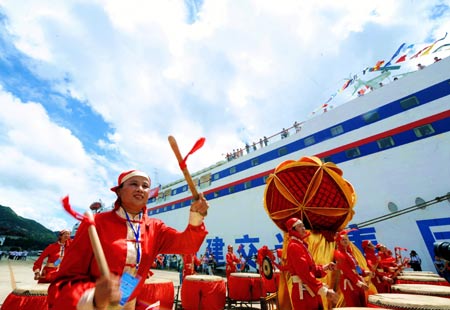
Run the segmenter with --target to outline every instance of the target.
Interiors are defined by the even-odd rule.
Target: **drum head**
[[[391,286],[392,292],[401,293],[411,294],[436,296],[449,297],[450,295],[450,286],[439,285],[425,284],[396,284]]]
[[[384,293],[380,294],[369,295],[368,300],[369,306],[372,305],[380,306],[393,309],[410,309],[431,310],[446,309],[450,309],[449,303],[449,299],[447,298],[433,296],[419,295],[408,294],[388,293]]]
[[[408,275],[406,276],[398,276],[397,279],[400,280],[407,281],[426,282],[446,282],[446,280],[444,278],[440,277],[420,275],[421,276],[412,276]]]
[[[273,268],[271,260],[266,256],[267,257],[264,257],[262,265],[263,273],[264,277],[268,280],[271,280],[273,277]]]
[[[38,284],[26,286],[22,286],[18,287],[13,290],[13,293],[17,295],[28,296],[43,296],[47,295],[48,288],[50,284],[44,283],[42,284]]]
[[[219,276],[211,275],[189,275],[185,277],[185,280],[192,281],[203,281],[208,282],[223,281],[223,278]]]
[[[261,275],[258,273],[247,273],[237,272],[235,273],[231,273],[230,275],[231,277],[244,278],[261,278]]]

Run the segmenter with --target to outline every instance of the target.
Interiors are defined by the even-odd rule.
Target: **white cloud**
[[[190,158],[189,169],[195,171],[223,159],[223,155],[243,145],[244,139],[251,143],[304,119],[342,85],[344,79],[381,59],[388,59],[401,43],[423,43],[430,37],[441,37],[450,27],[450,19],[430,19],[430,7],[442,2],[436,1],[309,1],[287,0],[279,2],[255,0],[242,1],[204,0],[196,23],[188,24],[184,1],[52,1],[48,0],[28,1],[2,0],[2,7],[8,19],[8,29],[14,36],[14,45],[30,58],[30,70],[39,76],[54,82],[53,88],[79,99],[100,115],[115,130],[99,136],[97,144],[104,152],[100,155],[88,151],[84,141],[45,108],[45,102],[22,102],[3,90],[0,95],[0,149],[4,160],[0,164],[1,204],[12,206],[21,215],[32,212],[29,198],[49,214],[60,214],[59,200],[61,195],[69,192],[79,206],[86,206],[99,197],[111,203],[113,198],[108,190],[121,170],[137,168],[147,171],[155,181],[164,183],[182,177],[167,140],[168,135],[175,135],[183,152],[187,152],[199,137],[206,136],[205,147]],[[332,104],[339,104],[346,96],[334,98]],[[64,108],[74,113],[73,107],[62,101]],[[46,222],[53,222],[55,227],[63,224],[45,217]],[[44,220],[44,215],[32,215]]]
[[[86,153],[80,141],[72,135],[70,131],[52,122],[46,112],[40,104],[30,102],[24,103],[0,89],[0,99],[2,112],[0,116],[0,128],[2,129],[0,151],[2,158],[0,162],[0,204],[12,207],[19,215],[37,220],[49,227],[56,229],[73,224],[70,218],[60,219],[65,215],[59,202],[63,196],[70,193],[73,198],[75,205],[85,207],[99,198],[97,189],[94,193],[91,188],[104,188],[106,174],[103,168],[97,167],[96,160]]]

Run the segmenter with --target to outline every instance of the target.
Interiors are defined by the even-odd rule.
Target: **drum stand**
[[[174,310],[182,310],[182,306],[180,296],[180,292],[181,284],[177,286],[176,290],[176,294],[174,302]]]

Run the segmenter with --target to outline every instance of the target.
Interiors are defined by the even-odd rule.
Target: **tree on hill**
[[[49,244],[56,241],[56,233],[48,229],[36,221],[18,216],[11,208],[0,205],[0,236],[6,237],[3,246],[5,248],[18,247],[24,250],[39,250],[44,248]]]

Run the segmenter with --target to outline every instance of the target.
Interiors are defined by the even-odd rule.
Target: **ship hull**
[[[241,246],[245,255],[253,256],[259,248],[265,245],[272,249],[281,248],[283,233],[264,210],[264,196],[265,180],[278,164],[287,160],[297,160],[305,156],[316,156],[325,161],[335,162],[343,171],[345,179],[352,184],[357,195],[354,215],[349,225],[358,229],[350,234],[350,240],[360,248],[362,240],[368,239],[375,243],[383,243],[393,251],[397,247],[408,249],[398,252],[405,257],[413,249],[422,257],[422,269],[434,271],[433,242],[450,241],[450,164],[450,57],[410,75],[304,122],[299,132],[292,128],[289,136],[282,139],[277,135],[270,138],[268,144],[235,159],[212,166],[193,174],[200,190],[206,194],[211,206],[205,222],[209,233],[199,255],[207,248],[214,252],[217,260],[223,263],[227,245]],[[191,197],[183,179],[163,187],[159,196],[149,201],[148,208],[150,216],[161,218],[169,225],[184,230]],[[251,261],[252,268],[257,266]]]

